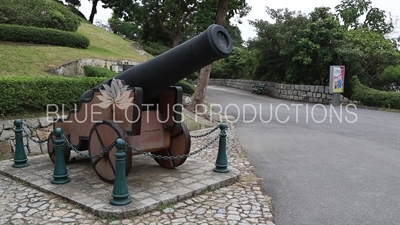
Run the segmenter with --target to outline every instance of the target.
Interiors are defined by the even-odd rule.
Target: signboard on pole
[[[344,91],[345,70],[345,66],[337,65],[332,65],[334,66],[330,66],[330,86],[329,84],[330,93],[334,93],[332,94],[339,93],[343,93]]]

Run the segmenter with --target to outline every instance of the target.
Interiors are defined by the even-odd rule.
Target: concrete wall
[[[320,103],[327,104],[331,102],[332,98],[332,94],[329,93],[329,86],[309,85],[302,85],[286,84],[270,82],[249,80],[235,79],[210,79],[209,85],[222,86],[226,86],[244,90],[251,91],[252,86],[260,82],[266,84],[266,87],[263,94],[266,95],[278,98],[298,101],[302,101],[314,103]],[[341,100],[342,103],[349,103],[348,99],[342,97]]]

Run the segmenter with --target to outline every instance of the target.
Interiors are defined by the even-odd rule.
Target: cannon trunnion
[[[232,40],[228,32],[222,27],[218,25],[211,25],[205,32],[174,48],[148,61],[142,63],[125,71],[82,94],[75,109],[71,110],[67,118],[59,119],[54,123],[54,129],[60,127],[64,132],[65,139],[70,143],[65,143],[64,156],[68,163],[71,152],[71,146],[79,151],[89,150],[91,164],[99,177],[105,182],[113,183],[115,178],[115,156],[116,148],[112,145],[117,138],[122,138],[127,144],[125,148],[126,158],[125,169],[128,176],[132,163],[132,155],[136,155],[140,151],[162,156],[178,156],[190,153],[191,144],[190,133],[182,119],[182,103],[183,91],[181,87],[172,85],[205,66],[230,55],[233,47]],[[174,168],[184,163],[186,157],[170,159],[154,159],[163,168]],[[55,161],[54,143],[51,138],[48,142],[48,151],[51,161]]]

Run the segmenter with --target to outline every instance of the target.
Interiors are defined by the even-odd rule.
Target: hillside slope
[[[113,34],[86,22],[82,22],[77,32],[87,36],[90,40],[90,45],[88,49],[77,49],[73,48],[44,45],[25,44],[8,42],[0,42],[0,76],[46,76],[53,75],[45,71],[68,62],[74,61],[83,58],[109,59],[120,60],[124,59],[139,62],[146,61],[147,57],[140,55],[134,48],[130,46],[130,42],[117,35]]]

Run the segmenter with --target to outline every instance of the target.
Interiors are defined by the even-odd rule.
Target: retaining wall
[[[249,80],[237,79],[209,79],[209,85],[222,86],[226,86],[230,87],[244,90],[251,91],[252,86],[260,82],[266,84],[264,91],[262,94],[278,98],[298,101],[302,101],[314,103],[318,103],[329,104],[332,99],[332,94],[329,93],[329,86],[309,85],[302,85],[286,84],[270,82],[262,81]],[[341,103],[349,103],[349,100],[341,96]]]
[[[47,142],[37,143],[32,140],[46,140],[50,132],[41,131],[35,129],[40,129],[49,128],[48,131],[53,129],[50,127],[51,123],[45,118],[41,118],[27,119],[23,122],[36,130],[32,131],[25,126],[24,127],[23,137],[24,143],[24,148],[27,155],[33,155],[38,154],[47,153]],[[0,121],[0,159],[12,158],[14,151],[15,147],[15,143],[14,120],[9,120],[5,121]]]

